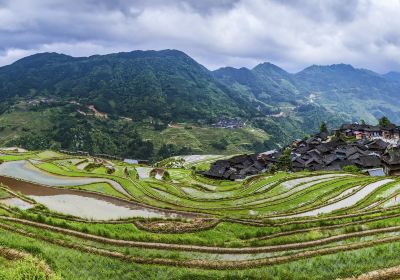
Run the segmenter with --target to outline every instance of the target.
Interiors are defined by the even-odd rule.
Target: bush
[[[347,165],[349,166],[344,166],[342,169],[343,171],[352,173],[356,173],[360,172],[360,170],[357,166],[353,165]]]
[[[43,263],[39,263],[32,258],[26,258],[28,259],[21,260],[16,262],[14,268],[11,270],[2,271],[0,274],[0,279],[26,280],[49,280],[62,279],[58,276],[54,275],[47,275],[44,268],[45,264]]]

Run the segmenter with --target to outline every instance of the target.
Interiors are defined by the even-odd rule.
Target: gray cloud
[[[396,0],[350,0],[346,1],[326,0],[268,0],[175,0],[36,0],[0,0],[0,65],[8,64],[24,56],[38,52],[53,51],[65,53],[76,56],[81,56],[139,49],[157,49],[174,48],[184,51],[209,68],[214,68],[227,65],[251,67],[260,62],[269,61],[285,68],[290,71],[297,71],[311,64],[350,63],[358,67],[370,68],[376,71],[400,70],[400,2]]]

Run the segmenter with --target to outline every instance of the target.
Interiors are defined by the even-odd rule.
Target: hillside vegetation
[[[346,65],[312,66],[296,74],[291,74],[270,63],[263,63],[251,69],[228,67],[210,71],[182,52],[174,50],[159,51],[139,51],[77,58],[55,53],[45,53],[29,56],[7,66],[0,67],[0,133],[4,135],[1,141],[3,145],[20,145],[31,149],[58,148],[153,159],[185,153],[228,153],[263,151],[284,145],[294,138],[300,138],[317,131],[320,123],[325,120],[331,129],[344,122],[363,119],[373,124],[383,114],[396,122],[400,121],[398,116],[400,84],[395,72],[384,75]],[[230,131],[216,128],[212,125],[224,119],[236,119],[245,124]],[[158,133],[164,136],[161,140]]]

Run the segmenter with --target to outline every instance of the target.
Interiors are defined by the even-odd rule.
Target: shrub
[[[28,258],[23,260],[17,261],[14,268],[6,274],[0,275],[1,280],[2,279],[27,280],[36,280],[59,279],[61,278],[55,277],[54,277],[46,275],[46,273],[43,268],[43,265],[38,265],[36,261],[32,258]]]
[[[357,166],[353,165],[349,165],[345,166],[341,169],[346,172],[355,173],[360,172],[360,170]]]

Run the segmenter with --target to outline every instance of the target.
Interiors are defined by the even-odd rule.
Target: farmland
[[[152,167],[90,157],[73,156],[51,151],[8,151],[1,151],[0,180],[0,279],[24,279],[23,275],[37,275],[35,279],[286,279],[331,279],[355,277],[376,270],[375,274],[365,274],[363,279],[379,279],[372,276],[383,274],[398,277],[400,262],[400,207],[399,203],[400,181],[397,177],[370,177],[359,173],[329,172],[264,173],[241,181],[213,180],[195,172],[196,166],[208,163],[208,157],[190,157],[180,168],[164,167],[162,177],[153,176]]]

